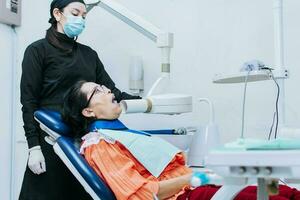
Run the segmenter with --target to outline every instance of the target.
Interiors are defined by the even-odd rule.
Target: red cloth
[[[193,190],[188,190],[183,194],[178,197],[177,200],[210,200],[217,191],[221,186],[209,185],[205,186],[202,186],[197,188]],[[300,200],[300,191],[294,188],[290,188],[290,187],[284,185],[280,185],[279,188],[279,195],[271,196],[270,196],[269,200]],[[235,200],[256,200],[257,198],[256,194],[257,188],[256,186],[248,186],[239,193],[234,199]]]

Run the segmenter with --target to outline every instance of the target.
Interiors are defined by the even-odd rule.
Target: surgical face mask
[[[71,15],[67,16],[64,16],[68,19],[67,20],[63,28],[65,33],[69,38],[73,38],[81,34],[85,27],[85,19],[84,19],[80,16],[76,16]]]

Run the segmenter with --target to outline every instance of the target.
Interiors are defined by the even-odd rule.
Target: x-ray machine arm
[[[161,70],[162,74],[152,86],[147,95],[150,96],[154,94],[155,90],[159,89],[158,86],[163,85],[160,83],[165,80],[169,80],[170,68],[170,52],[173,45],[173,34],[168,32],[163,31],[154,25],[148,22],[141,17],[132,12],[114,0],[102,0],[100,1],[87,1],[87,11],[89,12],[94,6],[99,6],[127,24],[154,42],[155,42],[158,48],[161,48]],[[164,88],[159,88],[162,89]]]

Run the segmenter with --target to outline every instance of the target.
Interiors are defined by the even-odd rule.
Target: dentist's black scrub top
[[[25,134],[29,148],[40,144],[46,161],[46,173],[39,175],[35,175],[27,168],[24,177],[21,193],[19,199],[22,200],[54,200],[63,199],[82,200],[89,199],[82,188],[74,177],[55,154],[51,146],[44,141],[45,134],[39,127],[33,116],[34,112],[40,108],[49,108],[61,111],[64,93],[74,84],[80,80],[84,80],[98,83],[107,87],[115,94],[116,100],[141,98],[137,96],[132,96],[116,88],[115,84],[105,70],[96,52],[89,47],[79,43],[63,34],[59,33],[52,27],[47,31],[46,38],[37,41],[28,46],[25,51],[22,64],[21,91],[21,98],[24,126]]]
[[[30,148],[39,144],[38,137],[38,125],[33,117],[33,112],[42,107],[53,107],[59,110],[62,104],[63,96],[67,89],[79,80],[84,80],[98,83],[107,87],[115,94],[116,100],[138,98],[121,91],[115,87],[115,84],[105,70],[103,65],[95,51],[89,47],[79,43],[63,34],[56,32],[58,41],[67,49],[71,51],[69,52],[63,51],[57,48],[50,43],[47,38],[37,41],[28,46],[25,52],[22,67],[21,90],[21,99],[25,134]]]

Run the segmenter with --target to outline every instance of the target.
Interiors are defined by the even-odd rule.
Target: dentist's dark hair
[[[82,0],[54,0],[51,2],[50,9],[50,19],[47,21],[56,27],[56,24],[57,22],[53,14],[53,10],[56,8],[57,8],[61,11],[63,11],[63,9],[71,3],[74,2],[78,2],[83,4],[86,5],[84,1]]]
[[[87,103],[87,94],[81,91],[83,84],[87,82],[83,80],[77,82],[66,92],[64,96],[62,113],[62,118],[65,123],[70,126],[73,134],[74,132],[74,137],[78,138],[82,136],[88,132],[88,126],[92,119],[90,119],[82,115],[82,111],[85,107]]]

